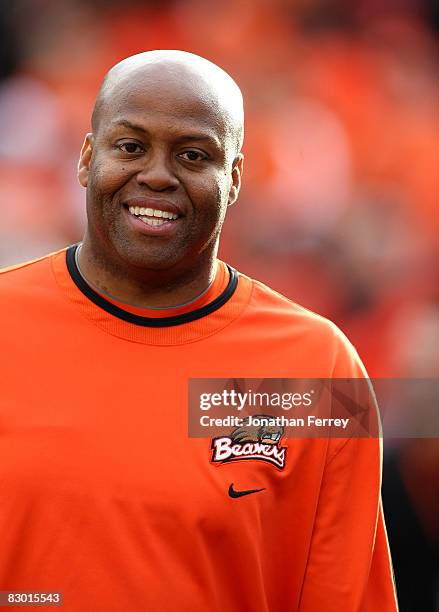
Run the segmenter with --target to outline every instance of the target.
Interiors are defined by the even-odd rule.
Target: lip
[[[150,208],[167,212],[178,215],[179,217],[183,215],[183,211],[180,207],[169,201],[156,198],[138,197],[126,199],[122,204],[127,208],[132,207],[137,207]]]
[[[126,220],[133,230],[147,236],[151,236],[169,238],[175,233],[182,222],[181,216],[175,220],[166,222],[158,226],[149,226],[138,218],[130,213],[128,208],[123,207],[123,212],[126,216]],[[173,212],[173,210],[162,208],[159,210],[165,210],[169,212]],[[140,204],[130,204],[130,206],[140,206]]]

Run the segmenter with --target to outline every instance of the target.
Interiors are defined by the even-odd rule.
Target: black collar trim
[[[211,302],[200,308],[180,315],[159,318],[145,317],[131,313],[122,309],[108,301],[92,289],[85,281],[80,273],[76,264],[75,254],[79,245],[75,244],[68,248],[66,254],[66,262],[69,273],[74,283],[83,294],[96,305],[110,314],[125,321],[139,326],[156,328],[177,326],[194,321],[211,314],[223,306],[233,296],[238,284],[238,275],[235,269],[228,265],[229,275],[229,281],[227,286],[221,294]]]

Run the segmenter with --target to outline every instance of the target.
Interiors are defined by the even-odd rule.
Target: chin
[[[120,256],[127,268],[149,271],[165,271],[172,268],[181,261],[181,258],[175,256],[175,253],[169,256],[163,252],[158,253],[130,248],[126,250],[118,250]]]

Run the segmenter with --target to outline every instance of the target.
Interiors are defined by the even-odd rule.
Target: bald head
[[[156,89],[161,91],[161,95],[174,99],[176,104],[184,104],[184,98],[196,98],[211,111],[218,124],[222,126],[230,140],[234,143],[235,153],[239,152],[243,144],[244,126],[243,98],[238,85],[225,71],[213,63],[195,54],[177,50],[156,50],[138,54],[127,58],[112,67],[105,77],[98,93],[92,116],[92,128],[94,135],[98,131],[100,123],[107,115],[120,111],[131,91],[142,89],[152,91]]]

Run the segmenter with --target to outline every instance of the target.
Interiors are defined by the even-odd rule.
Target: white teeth
[[[160,224],[162,224],[162,219],[175,220],[178,218],[178,215],[170,212],[164,211],[157,209],[138,207],[130,206],[129,211],[132,215],[151,218],[156,219],[161,221]]]
[[[162,213],[163,218],[172,219],[177,219],[178,215],[174,214],[169,212],[163,211],[163,215]]]
[[[162,225],[167,222],[163,219],[158,219],[144,216],[139,218],[145,223],[150,226],[158,226]]]

